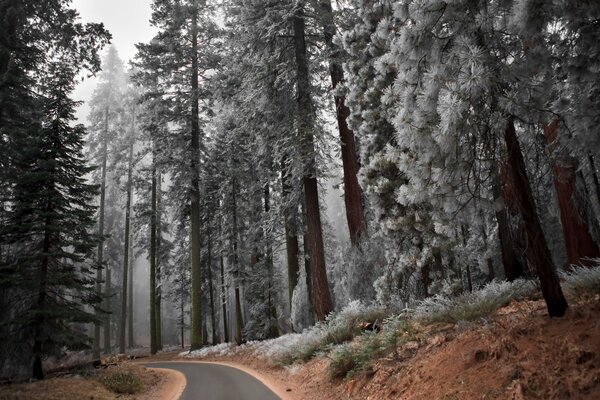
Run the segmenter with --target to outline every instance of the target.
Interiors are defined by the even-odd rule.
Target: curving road
[[[159,368],[172,369],[180,372],[186,377],[186,386],[180,400],[279,400],[281,399],[262,383],[250,375],[238,369],[219,364],[184,362],[159,362],[155,363],[143,364],[150,368]]]

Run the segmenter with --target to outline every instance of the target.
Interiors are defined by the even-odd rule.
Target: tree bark
[[[581,265],[590,266],[595,265],[594,259],[600,257],[600,252],[597,244],[591,235],[583,199],[578,192],[576,183],[578,166],[577,160],[569,155],[565,150],[558,149],[559,143],[559,120],[554,118],[551,122],[544,124],[543,129],[547,144],[551,154],[551,162],[554,184],[556,191],[560,213],[560,217],[568,258],[569,265]]]
[[[308,56],[305,38],[304,2],[298,1],[294,12],[293,21],[295,53],[297,72],[297,96],[300,137],[302,142],[304,162],[306,163],[303,180],[307,222],[307,229],[308,245],[311,264],[311,284],[314,310],[318,320],[322,321],[333,309],[333,305],[328,284],[324,253],[317,178],[315,148],[313,133],[314,123],[314,113],[310,96],[310,83],[308,63]]]
[[[269,338],[274,338],[279,336],[279,330],[277,322],[277,309],[275,304],[275,300],[272,295],[274,266],[273,259],[273,249],[271,243],[271,238],[267,236],[266,245],[266,266],[268,270],[268,287],[267,310],[269,321]],[[270,189],[268,181],[264,186],[264,209],[267,219],[270,212]]]
[[[111,319],[112,315],[111,306],[112,289],[111,276],[111,269],[107,267],[106,273],[105,294],[105,300],[104,298],[105,305],[105,309],[107,313],[104,319],[104,350],[103,348],[104,354],[111,354]]]
[[[128,280],[130,237],[130,218],[132,194],[132,182],[133,160],[134,129],[135,123],[135,107],[132,107],[132,114],[131,135],[128,158],[128,165],[126,202],[125,217],[125,236],[122,281],[121,312],[119,328],[119,353],[125,353],[126,349],[125,335],[127,319]]]
[[[344,72],[339,60],[340,50],[333,42],[336,28],[330,0],[320,0],[319,4],[321,11],[321,17],[325,42],[329,52],[329,67],[336,108],[336,114],[341,144],[341,150],[344,179],[344,195],[346,214],[351,241],[354,246],[358,246],[360,238],[364,234],[366,226],[363,203],[363,193],[358,181],[359,164],[354,135],[353,131],[348,127],[347,120],[350,114],[350,110],[345,104],[345,97],[336,93],[335,89],[344,79]]]
[[[506,145],[509,170],[509,174],[513,183],[515,200],[523,219],[528,241],[527,245],[528,249],[527,254],[528,261],[536,270],[539,278],[543,295],[547,306],[548,312],[551,317],[562,317],[565,313],[568,306],[560,285],[537,212],[535,202],[531,190],[521,149],[517,138],[513,119],[509,118],[507,122],[504,137]]]
[[[242,330],[244,325],[243,318],[240,295],[240,277],[241,273],[240,269],[238,251],[238,234],[237,211],[237,182],[235,177],[232,178],[232,216],[233,228],[231,241],[233,249],[234,286],[235,308],[236,323],[235,338],[236,343],[240,345],[243,340]]]
[[[150,239],[150,252],[149,256],[150,260],[150,324],[150,350],[151,354],[156,354],[158,350],[157,334],[156,289],[156,257],[157,253],[156,244],[156,224],[157,186],[156,167],[153,166],[152,171],[151,196],[151,206]],[[154,165],[155,160],[153,160]]]
[[[289,206],[288,202],[291,191],[290,178],[287,163],[287,157],[281,163],[281,170],[282,190],[283,200],[286,204],[284,211],[284,227],[286,243],[287,268],[288,276],[288,292],[290,311],[292,306],[292,302],[293,292],[296,287],[298,282],[299,264],[298,258],[299,252],[299,248],[296,223],[296,214],[293,209]]]
[[[102,155],[101,178],[100,198],[99,219],[98,229],[99,241],[97,253],[97,263],[98,261],[96,277],[96,291],[99,297],[102,297],[102,281],[104,234],[105,205],[106,189],[107,150],[108,144],[108,109],[105,110],[103,151]],[[96,312],[97,321],[94,327],[93,356],[94,359],[100,359],[100,326],[103,319],[100,312]]]
[[[217,342],[217,332],[215,312],[215,308],[213,292],[212,262],[212,243],[210,221],[207,224],[207,243],[208,247],[207,262],[207,268],[209,287],[209,295],[211,316],[212,336],[212,345],[215,345]]]
[[[156,278],[157,282],[156,291],[156,331],[157,349],[161,351],[163,347],[162,344],[162,267],[161,258],[162,250],[161,252],[162,212],[161,204],[162,194],[162,174],[157,171],[156,216]]]
[[[515,280],[526,276],[526,268],[524,264],[525,260],[519,255],[523,255],[524,251],[520,251],[519,245],[524,246],[525,241],[523,223],[519,208],[515,201],[515,190],[507,162],[503,162],[500,167],[499,176],[497,170],[494,179],[492,188],[495,199],[502,199],[503,206],[496,211],[496,217],[498,225],[501,245],[503,263],[506,279],[511,282]],[[512,229],[510,221],[511,215],[515,216],[520,220],[516,232]]]
[[[221,297],[222,307],[223,329],[223,342],[229,342],[229,333],[227,317],[227,295],[225,282],[224,263],[223,255],[221,253],[220,258],[220,262],[221,284]]]
[[[191,191],[190,195],[191,209],[191,269],[192,291],[191,330],[191,350],[199,349],[202,345],[202,280],[200,245],[200,210],[199,187],[199,162],[198,158],[200,149],[199,140],[200,129],[199,128],[199,110],[198,91],[199,87],[198,64],[198,34],[197,30],[198,16],[198,7],[195,3],[192,10],[191,33],[191,44],[192,65],[191,88],[191,162],[190,164],[191,174]]]
[[[129,348],[133,348],[135,345],[134,337],[133,310],[133,269],[134,261],[133,252],[133,248],[131,245],[131,239],[129,240],[130,244],[129,253],[132,255],[129,260],[129,264],[128,266],[129,270],[128,289],[128,310],[127,314],[128,320],[128,344]]]

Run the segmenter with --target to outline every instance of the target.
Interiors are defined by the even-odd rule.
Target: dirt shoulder
[[[125,400],[141,399],[146,400],[168,400],[180,397],[171,395],[180,386],[183,376],[179,377],[172,371],[151,370],[129,362],[123,362],[98,369],[83,367],[70,373],[59,376],[49,376],[44,380],[28,383],[0,385],[0,400],[34,399],[41,400],[88,399],[101,400],[112,400],[116,399]],[[118,381],[118,374],[124,374],[136,383],[137,392],[131,394],[112,391],[102,382],[108,379],[113,382]]]

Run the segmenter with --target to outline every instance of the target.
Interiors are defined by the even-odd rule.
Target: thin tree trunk
[[[241,311],[240,288],[236,284],[235,291],[235,301],[236,323],[236,327],[235,340],[238,345],[242,344],[243,340],[242,329],[244,324],[243,320],[242,309]]]
[[[131,136],[129,148],[128,163],[127,188],[127,195],[125,214],[125,236],[122,281],[121,312],[119,328],[119,353],[125,353],[126,349],[125,335],[127,319],[128,280],[129,280],[128,272],[129,266],[130,231],[130,217],[132,194],[132,182],[133,160],[134,129],[135,121],[135,107],[133,107],[131,130]]]
[[[319,4],[321,11],[321,17],[325,42],[329,52],[329,66],[336,109],[336,113],[341,143],[341,150],[344,179],[344,195],[346,214],[351,241],[354,246],[358,246],[361,235],[365,232],[366,226],[363,203],[363,194],[358,181],[359,164],[353,131],[348,127],[347,120],[351,110],[345,105],[345,97],[336,93],[335,89],[344,79],[344,72],[339,60],[340,50],[333,42],[336,28],[330,0],[320,0]]]
[[[240,269],[238,253],[238,235],[237,212],[237,186],[235,176],[232,181],[232,207],[233,231],[232,237],[234,274],[234,283],[235,287],[234,291],[235,299],[235,307],[236,323],[235,340],[238,345],[242,343],[243,339],[242,332],[243,325],[244,325],[241,305],[240,292]]]
[[[198,66],[198,34],[197,30],[198,16],[198,7],[195,2],[192,10],[191,32],[192,54],[191,101],[191,162],[190,166],[191,170],[191,191],[190,195],[191,207],[191,269],[192,291],[191,330],[191,350],[199,349],[202,345],[202,292],[201,290],[203,279],[202,279],[200,243],[200,215],[199,170],[198,162],[200,146],[199,143],[199,114],[198,91],[199,87]]]
[[[299,1],[296,6],[293,19],[295,52],[297,68],[297,98],[299,114],[300,135],[302,142],[304,162],[306,163],[303,180],[306,208],[308,246],[311,264],[311,284],[314,310],[318,320],[322,321],[333,309],[333,305],[328,284],[324,252],[318,190],[314,137],[312,131],[314,127],[314,111],[311,103],[310,92],[310,84],[308,62],[308,56],[305,38],[304,2]]]
[[[108,144],[108,110],[105,109],[104,134],[102,160],[101,175],[100,201],[98,230],[99,240],[97,255],[97,261],[98,261],[96,277],[96,291],[99,297],[102,297],[102,289],[101,285],[102,281],[104,234],[105,205],[106,189],[107,150]],[[96,312],[97,321],[94,328],[93,355],[94,359],[100,359],[100,326],[103,319],[101,313]]]
[[[227,295],[225,282],[224,263],[223,255],[221,253],[220,258],[220,262],[221,284],[221,298],[222,306],[223,328],[223,341],[228,343],[229,339],[229,333],[227,317]]]
[[[156,220],[157,186],[156,167],[153,165],[152,172],[151,199],[151,207],[150,240],[150,297],[150,350],[151,354],[156,354],[158,350],[157,333],[156,290],[156,233]]]
[[[105,317],[104,328],[104,354],[111,354],[111,321],[112,317],[111,304],[112,291],[111,274],[111,269],[107,267],[106,273],[105,294],[105,308],[108,313],[107,313]]]
[[[212,343],[214,346],[217,342],[217,332],[215,312],[215,308],[213,292],[212,262],[212,241],[211,234],[210,221],[207,225],[208,258],[207,263],[207,267],[209,286],[209,295],[211,315],[212,337]]]
[[[156,216],[156,279],[157,283],[156,288],[156,331],[157,349],[161,351],[163,347],[162,344],[162,265],[161,258],[162,250],[161,252],[162,224],[162,207],[161,203],[162,195],[162,174],[157,171]]]
[[[547,307],[549,315],[553,317],[562,317],[565,313],[568,305],[560,286],[537,212],[535,202],[531,190],[522,153],[517,137],[513,121],[511,117],[507,122],[504,137],[506,143],[509,171],[513,183],[515,199],[523,219],[528,241],[527,259],[530,264],[535,267],[540,281],[542,291]]]
[[[584,202],[577,190],[576,184],[578,164],[577,160],[562,150],[558,150],[559,123],[558,119],[553,119],[550,123],[544,124],[543,128],[546,141],[551,153],[553,178],[559,205],[560,216],[568,258],[569,265],[583,265],[590,266],[595,264],[592,259],[600,258],[600,251],[590,232],[587,216],[585,215]]]
[[[285,220],[284,225],[286,244],[287,265],[288,279],[288,292],[290,311],[292,306],[292,302],[293,292],[296,287],[298,282],[299,264],[298,258],[299,252],[299,248],[296,223],[296,213],[288,203],[284,209],[284,216]],[[282,183],[283,201],[287,203],[291,192],[290,178],[287,163],[287,157],[281,162],[281,175]]]
[[[272,290],[274,277],[273,276],[274,271],[273,256],[273,251],[271,243],[271,237],[266,237],[266,264],[268,271],[268,294],[267,309],[269,321],[269,337],[272,338],[279,336],[279,330],[277,322],[277,309],[275,304],[275,300],[272,295]],[[264,186],[264,210],[267,217],[268,218],[270,211],[270,189],[268,181]]]
[[[133,273],[134,258],[133,255],[133,248],[131,245],[131,240],[129,240],[130,244],[129,253],[132,255],[129,260],[129,266],[128,293],[128,311],[127,315],[128,319],[128,344],[129,348],[133,348],[135,345],[134,337],[133,310]]]

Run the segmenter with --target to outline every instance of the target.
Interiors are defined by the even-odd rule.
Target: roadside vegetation
[[[364,304],[359,301],[351,302],[339,312],[330,314],[326,320],[300,333],[289,334],[270,340],[249,342],[240,346],[222,344],[191,352],[182,352],[182,357],[201,358],[209,356],[223,356],[251,349],[256,356],[265,358],[276,364],[287,366],[305,363],[318,355],[329,359],[328,374],[331,379],[352,378],[359,374],[370,374],[374,361],[386,357],[397,360],[400,356],[397,350],[410,342],[419,342],[429,327],[441,324],[450,324],[487,322],[497,310],[514,302],[540,299],[539,282],[531,279],[517,279],[512,282],[495,280],[472,292],[455,296],[445,295],[432,296],[418,303],[415,307],[391,314],[383,308]],[[582,296],[600,294],[600,267],[591,268],[576,267],[561,275],[561,284],[570,300],[576,300]]]

